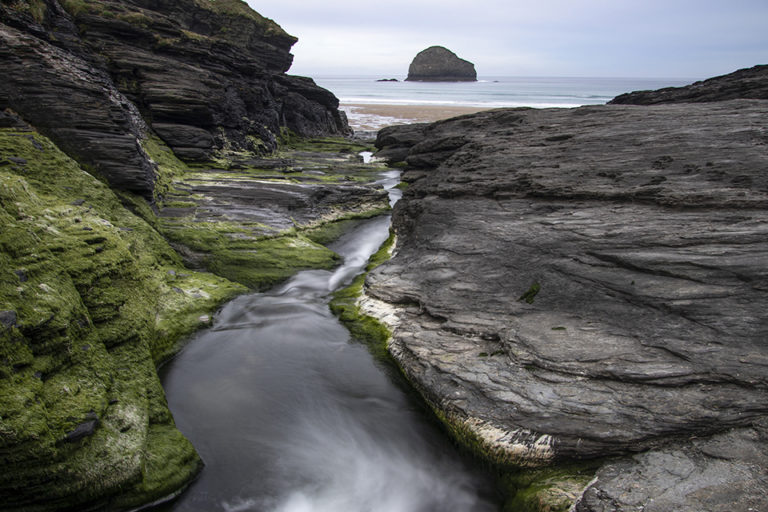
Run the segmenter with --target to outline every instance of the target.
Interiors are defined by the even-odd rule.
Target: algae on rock
[[[177,350],[178,339],[207,322],[206,314],[245,288],[214,275],[185,270],[178,256],[151,226],[125,209],[116,195],[104,184],[87,173],[46,138],[30,130],[0,128],[0,312],[6,313],[0,329],[0,445],[5,467],[0,477],[0,498],[6,510],[50,510],[81,506],[132,507],[167,496],[192,478],[202,465],[190,443],[176,430],[154,367]]]
[[[286,144],[273,157],[261,157],[243,152],[228,154],[208,165],[199,164],[181,171],[163,171],[163,165],[159,165],[161,175],[171,176],[159,213],[159,230],[177,249],[189,266],[207,270],[257,290],[263,290],[288,278],[298,271],[313,268],[329,269],[339,264],[339,256],[324,246],[337,237],[356,220],[368,218],[388,211],[387,194],[376,182],[383,167],[361,163],[356,153],[369,147],[339,138],[300,139],[285,133]],[[163,154],[157,145],[151,154]]]

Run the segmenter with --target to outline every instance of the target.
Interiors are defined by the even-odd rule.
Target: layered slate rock
[[[476,81],[477,77],[474,64],[458,57],[455,53],[441,46],[433,46],[418,53],[410,65],[406,81],[447,82]]]
[[[338,100],[329,92],[315,85],[311,79],[286,75],[293,59],[289,49],[297,41],[272,21],[258,15],[240,0],[140,0],[22,1],[0,5],[0,59],[6,72],[0,87],[0,108],[11,108],[51,138],[70,155],[102,174],[113,186],[151,197],[155,181],[153,167],[139,145],[149,128],[160,136],[182,159],[203,160],[240,151],[267,153],[276,149],[278,139],[286,130],[304,136],[348,134],[346,118],[338,109]]]
[[[137,109],[116,87],[107,73],[98,69],[73,53],[56,47],[41,38],[0,23],[0,60],[3,64],[4,76],[0,84],[0,109],[11,107],[58,144],[66,152],[108,179],[113,186],[150,197],[156,177],[155,167],[141,147],[140,141],[148,129]],[[0,13],[7,13],[6,7],[0,5]]]
[[[605,464],[579,510],[633,510],[663,495],[657,510],[702,510],[702,503],[726,503],[740,491],[737,510],[768,506],[768,484],[764,474],[767,374],[768,241],[768,131],[768,101],[737,100],[717,103],[640,107],[613,105],[562,110],[504,109],[428,124],[383,129],[377,143],[384,153],[409,164],[403,178],[410,184],[393,215],[398,240],[393,259],[369,274],[364,307],[394,328],[389,350],[424,397],[449,423],[498,462],[532,466],[641,452],[636,457]]]
[[[637,91],[619,95],[608,103],[613,104],[625,104],[648,105],[666,103],[708,102],[735,99],[768,99],[768,65],[758,65],[751,68],[742,69],[735,72],[701,81],[682,87],[672,87],[649,91]]]

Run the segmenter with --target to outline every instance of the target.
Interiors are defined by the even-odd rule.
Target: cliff
[[[477,76],[473,63],[458,57],[455,53],[441,46],[433,46],[418,53],[410,65],[406,81],[446,82],[477,81]]]
[[[378,133],[379,154],[408,163],[403,179],[410,184],[393,214],[397,240],[393,258],[369,274],[360,308],[387,324],[392,333],[388,348],[411,382],[460,440],[510,471],[509,484],[518,491],[512,502],[522,510],[568,509],[579,497],[579,511],[670,510],[748,510],[768,507],[766,405],[766,274],[768,210],[767,101],[743,100],[644,107],[615,105],[562,109],[500,109],[426,125],[387,128]]]
[[[334,267],[339,256],[322,245],[354,218],[370,216],[387,208],[386,195],[376,184],[376,168],[356,161],[357,145],[316,136],[347,133],[348,127],[334,97],[307,78],[286,76],[295,39],[238,0],[123,1],[21,0],[0,3],[0,234],[0,509],[9,511],[128,510],[175,496],[204,466],[194,448],[175,427],[155,368],[179,349],[185,336],[211,323],[212,314],[226,300],[249,289],[266,288],[302,268]]]
[[[0,4],[0,60],[4,67],[4,79],[0,84],[0,110],[9,107],[51,139],[68,154],[106,178],[112,186],[152,198],[157,171],[140,144],[151,129],[182,159],[203,161],[231,152],[246,151],[266,153],[275,150],[278,138],[286,130],[302,136],[344,134],[349,131],[345,117],[338,110],[338,101],[331,93],[316,86],[311,79],[285,75],[293,60],[289,50],[296,40],[276,24],[254,12],[239,0],[123,1],[61,0],[22,0]]]

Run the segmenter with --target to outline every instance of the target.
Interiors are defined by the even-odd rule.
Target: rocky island
[[[441,46],[432,46],[418,53],[410,65],[406,81],[439,82],[454,82],[477,81],[477,76],[474,64],[458,57],[455,53]]]
[[[677,95],[692,102],[699,90],[709,102],[669,103],[670,91],[630,95],[654,106],[607,105],[565,109],[499,109],[435,123],[384,128],[377,137],[378,155],[406,163],[404,180],[410,184],[395,211],[393,258],[369,274],[359,307],[391,329],[388,350],[415,387],[460,441],[509,470],[508,483],[515,490],[515,510],[567,510],[575,504],[576,511],[750,511],[768,507],[768,408],[767,404],[768,310],[768,179],[767,170],[768,68],[763,66],[691,87]],[[762,92],[739,99],[710,93],[718,88]],[[733,86],[747,75],[749,86]]]

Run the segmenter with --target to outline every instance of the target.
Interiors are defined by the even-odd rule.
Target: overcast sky
[[[415,54],[431,45],[442,45],[475,64],[479,76],[571,76],[704,78],[768,62],[768,0],[378,0],[326,0],[319,2],[308,0],[248,0],[249,4],[262,15],[274,20],[300,41],[292,48],[295,58],[290,73],[311,76],[352,75],[371,75],[402,78]]]

